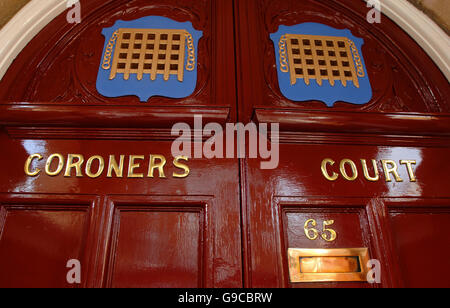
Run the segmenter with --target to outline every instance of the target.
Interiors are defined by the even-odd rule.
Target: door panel
[[[275,198],[275,205],[282,220],[281,228],[281,238],[282,248],[280,252],[280,256],[283,261],[284,278],[282,282],[284,287],[301,288],[318,286],[313,283],[296,283],[291,280],[289,276],[289,263],[286,255],[289,249],[303,248],[310,249],[365,248],[369,248],[369,255],[374,255],[369,236],[370,231],[367,214],[363,202],[360,205],[354,204],[355,207],[341,207],[340,204],[346,204],[339,200],[335,200],[335,202],[315,199],[287,198]],[[331,282],[321,283],[319,287],[368,287],[367,284],[360,282],[347,282],[343,283]]]
[[[116,208],[113,222],[111,260],[108,279],[111,287],[171,287],[186,288],[203,287],[203,267],[204,219],[204,211],[200,208],[187,209],[166,207],[158,208],[147,208],[143,206],[133,209],[125,207]]]
[[[278,77],[276,55],[279,51],[279,46],[272,41],[270,35],[277,32],[281,26],[290,26],[306,23],[319,23],[337,29],[349,29],[354,36],[363,39],[362,54],[366,62],[366,67],[373,90],[373,99],[368,103],[360,106],[339,101],[333,106],[333,111],[412,112],[449,112],[448,99],[448,82],[441,72],[415,41],[393,22],[383,14],[381,24],[369,24],[366,19],[369,9],[365,2],[350,0],[308,0],[302,1],[280,0],[246,0],[244,1],[235,1],[235,22],[238,29],[237,60],[241,74],[237,75],[239,87],[239,114],[242,122],[251,121],[257,109],[298,110],[308,111],[317,110],[330,110],[324,103],[315,100],[298,102],[287,99],[281,92]]]
[[[63,195],[72,201],[87,194],[98,201],[87,222],[86,249],[79,257],[83,267],[82,286],[92,287],[151,286],[194,287],[242,287],[242,276],[238,160],[184,159],[177,164],[171,150],[172,142],[178,137],[171,134],[172,126],[177,123],[193,124],[194,115],[202,115],[204,123],[213,122],[224,125],[226,121],[236,122],[236,107],[233,2],[228,0],[177,1],[117,0],[81,0],[82,23],[78,25],[67,24],[66,11],[48,24],[23,50],[0,83],[0,114],[6,115],[0,121],[1,160],[9,161],[0,177],[0,193],[11,194],[20,199],[32,194],[53,202]],[[135,95],[111,98],[100,95],[95,86],[106,38],[101,34],[103,29],[111,27],[118,21],[132,21],[147,16],[161,16],[179,23],[191,22],[194,29],[203,33],[195,52],[197,82],[194,92],[186,98],[153,97],[143,104]],[[65,283],[66,264],[47,277]],[[150,167],[153,158],[164,167]],[[19,232],[24,226],[19,223],[12,230]],[[64,201],[60,211],[64,214],[67,206]],[[76,230],[67,229],[77,238]],[[42,223],[37,233],[47,227]],[[18,270],[14,265],[10,272]]]
[[[388,219],[391,208],[399,205],[387,203],[387,198],[418,198],[424,201],[450,197],[442,179],[448,178],[449,167],[445,162],[449,152],[449,93],[448,81],[416,42],[383,14],[381,24],[369,24],[366,19],[369,9],[364,1],[342,0],[338,1],[320,0],[291,1],[287,0],[247,0],[235,2],[235,22],[237,29],[237,65],[242,72],[237,75],[239,116],[240,121],[247,122],[278,124],[281,132],[272,136],[273,146],[278,140],[280,163],[275,170],[261,170],[259,159],[247,159],[241,163],[243,207],[244,261],[246,265],[245,285],[251,287],[309,287],[340,286],[371,287],[367,282],[358,283],[340,282],[290,283],[288,271],[288,248],[350,248],[354,245],[368,248],[370,257],[381,262],[381,286],[385,287],[415,284],[421,281],[421,269],[415,270],[413,265],[418,257],[409,255],[418,243],[406,246],[409,237],[404,229],[401,238],[394,229],[401,228],[400,217]],[[364,41],[361,51],[373,92],[371,101],[363,105],[351,104],[340,97],[332,107],[319,100],[293,101],[284,96],[282,88],[293,87],[292,75],[303,75],[295,82],[303,84],[307,92],[326,91],[317,76],[320,59],[325,62],[337,53],[317,53],[320,42],[314,41],[314,48],[292,49],[292,53],[301,54],[300,58],[290,59],[282,39],[278,42],[272,41],[271,35],[279,31],[287,36],[300,33],[289,32],[296,26],[309,23],[319,24],[329,36],[339,36],[328,29],[345,30]],[[331,243],[321,240],[322,221],[335,220],[332,229],[337,229],[338,237]],[[312,219],[317,223],[319,240],[310,240],[304,230],[306,222]],[[431,215],[440,223],[448,222],[446,214]],[[311,45],[312,40],[300,43],[298,39],[288,43],[300,46]],[[441,245],[439,240],[430,238],[428,248]],[[291,72],[291,82],[284,80],[286,84],[280,85],[287,72]],[[424,205],[424,213],[433,213],[432,205]],[[403,275],[398,271],[401,261],[410,258],[402,267]],[[415,207],[418,201],[409,202],[407,208]],[[286,206],[279,200],[292,200]],[[431,279],[424,274],[423,281]],[[293,64],[303,64],[301,69]],[[444,254],[446,249],[436,249]],[[402,254],[397,263],[397,253]],[[305,57],[313,53],[312,59]]]
[[[79,207],[72,207],[68,209],[63,207],[29,206],[7,205],[1,207],[0,234],[0,287],[65,287],[69,286],[66,280],[67,269],[66,265],[69,260],[74,259],[80,260],[84,253],[87,235],[86,230],[89,220],[89,212],[87,208]]]
[[[8,74],[1,81],[0,96],[4,102],[51,102],[66,105],[85,104],[106,106],[110,105],[142,107],[138,97],[133,95],[113,98],[108,98],[99,94],[96,88],[97,75],[102,56],[103,46],[106,39],[102,34],[103,29],[113,26],[117,20],[131,21],[147,16],[163,16],[179,22],[190,21],[195,29],[204,33],[196,52],[198,60],[198,80],[196,89],[188,100],[162,97],[153,97],[147,102],[157,106],[208,106],[213,107],[231,104],[233,97],[229,92],[234,86],[234,60],[232,12],[232,2],[227,0],[212,1],[208,0],[160,0],[106,0],[81,0],[82,22],[78,28],[67,22],[65,12],[56,18],[27,45],[10,68]]]
[[[450,240],[447,235],[447,231],[450,220],[450,209],[445,207],[440,209],[430,209],[426,208],[410,209],[393,209],[389,211],[396,252],[398,257],[398,262],[402,277],[406,287],[419,288],[446,287],[450,286],[448,278],[450,274],[448,262],[450,255]]]
[[[444,178],[449,171],[448,166],[442,163],[449,154],[446,148],[379,147],[358,145],[331,145],[326,141],[320,141],[321,144],[308,145],[306,141],[301,144],[280,143],[280,164],[276,170],[260,170],[260,159],[247,159],[245,164],[247,209],[248,236],[245,242],[247,246],[246,254],[248,263],[247,284],[256,287],[325,287],[331,284],[317,282],[312,284],[300,283],[290,283],[288,271],[288,248],[314,249],[359,248],[368,248],[370,257],[381,262],[381,273],[382,286],[393,286],[412,283],[407,276],[401,277],[396,272],[399,265],[395,260],[400,253],[399,262],[406,262],[402,267],[405,272],[417,275],[416,281],[421,281],[420,270],[415,270],[413,265],[419,256],[410,256],[413,250],[421,247],[420,241],[408,248],[402,240],[414,239],[413,235],[407,235],[412,229],[399,229],[405,226],[409,213],[391,217],[394,227],[384,220],[388,215],[383,213],[385,206],[388,212],[400,202],[388,203],[385,198],[448,198],[443,182],[435,179]],[[429,239],[427,249],[436,246],[441,247],[439,239],[431,240],[431,236],[443,231],[444,226],[449,222],[447,213],[432,215],[434,210],[425,208],[423,215],[430,215],[425,221],[428,231],[422,235]],[[378,181],[370,181],[366,179],[361,158],[371,162],[372,157],[376,158],[376,167],[379,177]],[[399,175],[401,182],[397,182],[394,175],[390,173],[391,181],[387,181],[382,161],[397,161]],[[337,238],[331,243],[320,238],[323,228],[322,222],[335,220],[329,227],[337,232]],[[358,177],[351,180],[344,178],[342,174],[353,175],[349,164],[344,164],[344,172],[340,168],[340,163],[344,158],[354,162]],[[305,230],[305,223],[313,218],[318,225],[307,224],[308,229],[315,228],[318,232],[318,240],[310,240]],[[398,162],[405,159],[416,160],[417,164],[413,166],[415,182],[411,181],[407,167]],[[339,287],[356,286],[370,287],[368,283],[337,282],[330,285]],[[412,215],[410,228],[420,228],[418,218]],[[322,162],[331,157],[335,163],[322,170]],[[334,181],[327,179],[324,172],[339,176]],[[369,175],[374,176],[376,170],[368,164]],[[445,248],[436,248],[436,253],[446,254]],[[414,207],[416,202],[410,201],[405,207]],[[330,238],[330,233],[325,231],[326,238]],[[436,220],[436,227],[430,224]],[[315,236],[310,230],[310,238]]]
[[[241,287],[241,261],[239,184],[236,180],[239,176],[237,159],[212,161],[205,159],[180,161],[189,171],[189,176],[180,179],[173,175],[185,173],[183,169],[175,165],[171,150],[171,142],[151,141],[113,141],[87,140],[81,141],[45,140],[9,140],[5,137],[4,143],[8,150],[0,153],[1,159],[15,158],[0,177],[1,190],[16,195],[20,198],[30,192],[37,194],[47,194],[49,199],[55,199],[62,194],[76,200],[82,193],[100,197],[99,203],[88,223],[89,227],[86,256],[72,257],[81,259],[86,274],[82,285],[119,287],[124,286],[146,287],[150,286],[211,287]],[[28,169],[32,171],[40,170],[36,176],[27,176],[23,170],[29,153],[39,153],[43,159],[34,159]],[[18,232],[27,226],[21,220],[7,220],[5,232]],[[84,161],[79,170],[75,167],[67,171],[70,155],[83,155]],[[151,177],[151,154],[167,160],[162,170],[155,168]],[[69,223],[67,233],[81,241],[80,234],[67,217],[62,223]],[[65,280],[67,270],[64,263],[54,274],[48,273],[48,277],[65,273],[59,279]],[[111,154],[123,171],[113,171],[107,176],[112,163]],[[48,223],[37,224],[33,226],[46,232]],[[60,172],[53,175],[47,174],[58,171],[58,155],[62,158]],[[68,241],[67,248],[65,242],[57,242],[66,249],[74,249]],[[104,160],[104,168],[99,168],[98,157]],[[88,168],[89,157],[97,158]],[[103,169],[98,177],[92,174]],[[18,270],[16,266],[10,266],[11,271]],[[61,206],[60,211],[63,216],[65,207]],[[48,159],[53,156],[51,163],[47,165]],[[88,257],[93,262],[85,263]],[[0,243],[9,238],[4,236]]]

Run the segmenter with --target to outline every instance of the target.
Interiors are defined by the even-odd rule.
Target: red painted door
[[[61,14],[34,38],[11,67],[1,84],[2,109],[1,160],[5,162],[0,178],[0,286],[61,287],[242,287],[239,172],[238,160],[176,159],[171,152],[172,138],[171,129],[175,123],[184,122],[192,124],[194,115],[203,115],[203,121],[223,124],[227,121],[236,122],[233,20],[231,1],[100,1],[81,1],[83,23],[77,26],[67,23],[65,14]],[[152,98],[143,104],[134,96],[107,98],[97,92],[95,83],[105,39],[101,34],[103,28],[111,27],[117,20],[132,20],[151,15],[165,16],[179,22],[190,21],[203,35],[198,47],[198,71],[197,86],[193,94],[185,99]],[[69,284],[66,277],[72,267],[66,268],[67,262],[74,259],[81,262],[81,284]],[[31,163],[26,168],[30,176],[23,171],[28,157]],[[163,159],[167,162],[160,170]]]
[[[241,163],[241,172],[245,177],[242,183],[245,285],[253,287],[336,287],[449,286],[449,237],[445,235],[450,216],[449,194],[446,188],[450,169],[445,159],[449,156],[449,87],[446,79],[419,46],[390,20],[383,15],[381,24],[370,24],[365,20],[369,9],[363,1],[322,1],[248,0],[235,2],[236,11],[238,66],[242,73],[238,75],[238,99],[240,120],[245,122],[251,120],[257,123],[280,123],[279,166],[274,170],[260,170],[260,160],[248,159]],[[277,32],[281,26],[291,26],[308,22],[319,23],[338,29],[347,29],[365,41],[362,50],[374,96],[368,104],[358,106],[339,101],[331,108],[319,101],[297,102],[287,99],[281,92],[277,76],[276,54],[279,48],[270,40],[270,34]],[[329,281],[326,263],[330,258],[315,259],[310,256],[299,261],[288,257],[290,249],[346,249],[361,248],[368,250],[368,258],[379,262],[381,284],[370,284],[366,281]],[[314,278],[316,282],[298,282],[290,271],[292,266],[297,278]],[[306,262],[314,260],[317,267],[311,270]]]
[[[56,18],[33,39],[14,62],[0,83],[0,160],[3,164],[0,176],[0,286],[67,287],[295,287],[448,286],[449,237],[445,235],[450,218],[450,206],[446,178],[450,170],[445,162],[450,153],[449,89],[447,80],[420,47],[390,20],[383,16],[382,24],[372,25],[365,20],[368,9],[363,1],[213,0],[192,1],[93,0],[81,2],[83,22],[79,25],[67,24],[65,13]],[[203,32],[198,49],[198,77],[195,92],[185,99],[154,97],[142,104],[136,96],[106,98],[98,93],[95,85],[105,39],[101,34],[103,28],[111,27],[118,19],[131,20],[150,15],[164,16],[179,22],[191,21],[194,28]],[[373,92],[373,100],[362,106],[338,101],[332,109],[319,101],[295,102],[284,97],[278,84],[275,49],[270,37],[281,25],[290,26],[307,22],[321,23],[337,29],[347,29],[365,41],[362,51]],[[193,125],[194,115],[203,115],[203,123],[279,123],[279,165],[274,170],[260,170],[260,159],[178,159],[171,154],[173,124],[183,122]],[[365,281],[294,282],[290,264],[311,260],[289,259],[291,249],[319,249],[324,250],[366,249],[369,258],[380,263],[381,284],[370,284]],[[67,261],[80,260],[81,284],[69,284]],[[353,256],[343,255],[347,263]],[[306,271],[293,274],[315,274]]]

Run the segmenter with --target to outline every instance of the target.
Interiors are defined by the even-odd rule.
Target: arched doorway
[[[429,56],[393,22],[384,16],[381,24],[373,25],[366,22],[367,6],[361,1],[225,1],[81,1],[83,23],[76,25],[68,24],[63,12],[46,25],[18,55],[0,82],[2,161],[6,162],[0,180],[0,227],[0,267],[5,273],[0,283],[7,286],[23,283],[32,286],[68,286],[66,262],[76,258],[82,263],[82,286],[259,287],[349,286],[362,287],[378,286],[365,281],[368,259],[377,260],[381,267],[381,286],[441,286],[448,282],[430,272],[425,258],[448,260],[448,238],[439,238],[450,218],[445,178],[450,168],[444,163],[449,153],[448,81]],[[149,16],[165,17],[176,23],[192,23],[191,33],[202,31],[196,47],[196,81],[193,93],[178,99],[159,94],[143,101],[136,95],[100,95],[99,74],[109,40],[102,32],[115,26],[118,20],[133,22]],[[171,154],[173,124],[182,122],[194,126],[194,115],[201,115],[204,123],[279,123],[279,167],[261,171],[259,159],[182,159]],[[364,103],[350,102],[353,91],[364,91],[363,74],[371,97]],[[302,85],[315,99],[289,98],[289,88]],[[283,40],[270,37],[280,31],[285,38],[289,68],[280,66]],[[330,95],[338,95],[329,103],[310,87],[325,88],[319,82],[329,83]],[[327,46],[329,40],[344,36],[355,45]],[[136,33],[134,45],[155,45],[150,31],[147,44]],[[290,74],[291,83],[284,84],[284,74]],[[134,54],[125,57],[132,67]],[[356,49],[364,62],[358,66]],[[333,62],[342,69],[336,76]],[[23,255],[35,255],[33,260],[22,259]],[[347,90],[350,98],[338,97]],[[160,39],[168,44],[169,36]]]

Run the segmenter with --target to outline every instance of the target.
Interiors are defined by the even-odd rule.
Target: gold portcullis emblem
[[[340,81],[345,88],[348,81],[352,81],[357,88],[360,86],[358,77],[362,78],[365,77],[365,71],[358,50],[353,41],[345,37],[335,37],[312,35],[284,34],[279,42],[280,64],[280,70],[285,73],[290,72],[291,85],[295,85],[298,79],[304,79],[305,84],[309,85],[311,79],[315,79],[321,87],[324,80],[328,80],[331,86],[334,86],[336,81]]]
[[[188,57],[186,63],[186,71],[194,71],[196,62],[194,42],[191,34],[185,30],[151,29],[126,29],[122,28],[115,31],[109,41],[103,59],[102,68],[106,70],[111,69],[109,79],[112,80],[116,78],[118,73],[123,73],[123,79],[128,80],[131,74],[136,74],[138,80],[142,80],[144,75],[149,75],[151,80],[155,81],[158,75],[162,75],[165,81],[168,81],[171,75],[176,75],[179,82],[183,82],[184,77],[185,49],[188,48]],[[114,51],[114,58],[112,59],[113,49]]]

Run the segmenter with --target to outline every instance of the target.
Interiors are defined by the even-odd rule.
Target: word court
[[[43,171],[47,175],[53,177],[57,176],[63,173],[65,178],[76,177],[82,177],[97,178],[105,174],[109,178],[121,178],[125,177],[130,178],[142,178],[146,177],[151,178],[157,177],[162,178],[166,178],[167,168],[167,159],[162,155],[158,155],[152,154],[147,156],[141,155],[111,155],[106,159],[99,155],[92,156],[86,159],[82,154],[68,154],[66,157],[61,154],[52,154],[45,159],[43,155],[37,153],[29,156],[24,165],[24,171],[27,176],[34,177],[39,176]],[[174,178],[187,178],[190,172],[190,168],[186,165],[188,158],[183,156],[178,156],[173,159],[172,164],[174,169],[171,175]],[[43,166],[39,166],[41,161]]]
[[[324,177],[329,181],[335,181],[341,177],[348,181],[354,181],[359,178],[359,174],[357,165],[352,159],[342,159],[339,164],[339,168],[333,165],[338,164],[333,159],[327,158],[322,161],[321,170]],[[409,182],[418,182],[415,174],[414,167],[417,163],[417,160],[401,160],[397,163],[396,161],[384,159],[380,161],[382,169],[384,172],[386,182],[391,182],[394,180],[397,182],[403,182],[404,180],[399,173],[399,167],[404,167],[409,177]],[[376,182],[380,180],[380,173],[378,167],[378,163],[376,160],[372,159],[370,163],[365,159],[361,159],[360,164],[365,180],[372,182]]]

